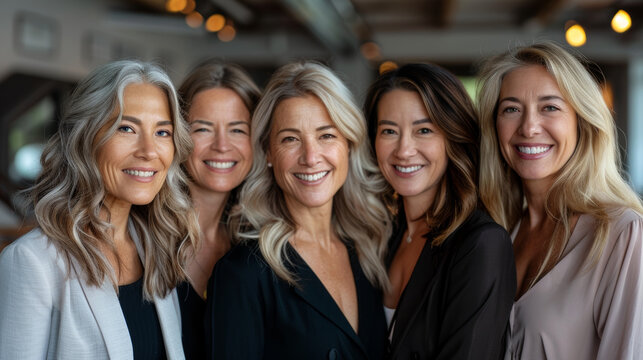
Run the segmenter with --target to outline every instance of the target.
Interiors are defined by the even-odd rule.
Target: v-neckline
[[[552,274],[558,272],[558,264],[564,260],[573,250],[578,244],[578,239],[582,234],[580,229],[587,229],[585,222],[590,221],[586,219],[591,219],[591,216],[584,214],[580,214],[568,241],[564,248],[561,256],[556,264],[546,273],[531,287],[521,295],[518,299],[514,300],[514,304],[520,304],[524,299],[529,297],[531,293],[535,292],[534,290],[542,286],[543,281],[553,276]],[[512,243],[513,243],[517,234],[520,225],[522,221],[519,221],[510,234]],[[582,222],[582,226],[580,226]]]
[[[317,286],[321,288],[332,304],[336,311],[340,314],[342,319],[347,327],[352,330],[352,334],[359,338],[359,330],[362,321],[359,295],[359,285],[357,279],[358,276],[356,267],[354,263],[355,262],[354,255],[347,245],[345,244],[348,257],[349,257],[349,262],[353,276],[352,276],[356,294],[358,322],[358,329],[357,331],[353,328],[342,310],[323,283],[305,260],[290,243],[287,243],[287,250],[293,254],[294,254],[295,258],[292,265],[301,267],[306,272],[312,275],[312,279],[307,279],[307,281],[314,281]],[[296,279],[297,282],[302,281],[302,279]]]

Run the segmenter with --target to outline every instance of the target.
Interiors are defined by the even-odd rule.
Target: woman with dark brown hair
[[[438,66],[426,64],[409,64],[381,75],[369,89],[365,109],[372,144],[380,169],[391,187],[385,195],[392,216],[396,217],[396,229],[390,241],[387,265],[391,286],[385,294],[384,303],[389,323],[390,359],[422,358],[441,359],[499,359],[504,351],[503,341],[516,284],[512,249],[508,233],[494,222],[479,206],[477,187],[479,132],[472,103],[461,83],[450,73]]]

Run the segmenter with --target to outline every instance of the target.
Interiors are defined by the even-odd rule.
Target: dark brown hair
[[[480,138],[477,120],[472,102],[463,85],[454,75],[439,66],[431,64],[408,64],[383,74],[370,86],[366,99],[364,108],[371,145],[374,152],[378,123],[378,103],[383,95],[395,89],[399,89],[417,92],[421,97],[431,122],[442,132],[446,140],[446,152],[449,162],[438,193],[434,201],[425,214],[427,222],[435,235],[432,245],[439,245],[459,226],[465,221],[478,205],[477,181],[478,171],[478,158]],[[391,188],[384,198],[394,214],[398,212],[399,204],[395,197],[394,192]]]

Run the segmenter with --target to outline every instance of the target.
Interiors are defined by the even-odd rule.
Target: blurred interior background
[[[601,84],[607,101],[614,111],[625,168],[635,189],[643,193],[643,0],[204,0],[3,0],[0,4],[0,184],[0,242],[14,239],[30,227],[31,221],[17,192],[31,184],[39,172],[39,157],[44,143],[56,128],[61,107],[75,83],[97,65],[117,59],[132,58],[158,62],[166,69],[177,85],[194,65],[207,58],[215,57],[243,65],[260,85],[264,85],[274,69],[293,60],[314,59],[329,65],[348,83],[359,102],[363,99],[367,86],[380,71],[406,62],[432,62],[444,66],[460,77],[472,94],[475,90],[476,65],[483,59],[513,46],[545,39],[556,41],[583,55],[593,63],[590,69]]]

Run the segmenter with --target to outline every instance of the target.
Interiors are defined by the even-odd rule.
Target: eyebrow
[[[285,128],[278,131],[277,134],[279,134],[283,132],[291,132],[300,133],[302,132],[298,129],[292,128]],[[317,132],[326,130],[330,129],[334,129],[337,128],[333,125],[325,125],[315,129]]]
[[[125,116],[122,116],[122,120],[126,120],[134,123],[138,125],[141,125],[142,123],[143,122],[139,119],[135,117],[127,115],[123,115]],[[162,121],[158,121],[156,125],[159,126],[172,125],[172,122],[168,120],[160,120]]]
[[[565,101],[562,97],[555,95],[546,95],[538,98],[538,101],[558,100],[565,102]],[[515,97],[506,97],[501,99],[500,99],[498,103],[502,103],[504,101],[508,101],[520,103],[519,99]]]
[[[381,120],[379,121],[378,122],[378,126],[386,125],[395,126],[399,126],[398,124],[392,121],[388,120]],[[432,120],[427,118],[422,119],[416,120],[412,122],[412,125],[417,125],[427,123],[432,123]]]

